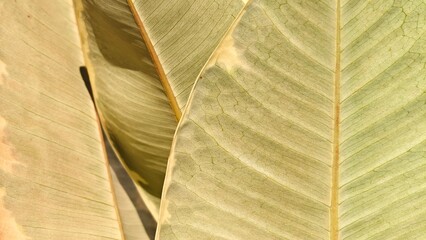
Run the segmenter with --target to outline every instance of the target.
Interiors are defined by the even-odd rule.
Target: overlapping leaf
[[[164,91],[155,68],[132,15],[126,1],[118,0],[110,0],[101,2],[92,1],[76,1],[80,30],[84,44],[84,52],[96,103],[103,126],[118,156],[122,161],[137,184],[139,191],[155,217],[158,213],[159,198],[161,193],[167,159],[173,135],[176,125],[176,119]]]
[[[159,198],[161,194],[167,160],[175,128],[190,89],[199,71],[215,48],[234,18],[231,14],[237,14],[242,5],[240,1],[216,4],[214,8],[204,1],[194,1],[190,10],[184,13],[180,11],[190,7],[187,2],[175,3],[175,9],[165,2],[144,2],[135,6],[129,1],[130,7],[125,0],[110,0],[105,2],[87,1],[75,1],[78,8],[80,27],[85,47],[86,59],[97,105],[104,127],[118,155],[139,187],[140,193],[156,218],[158,212]],[[158,25],[149,20],[150,16],[170,22],[170,17],[181,18],[171,31],[170,24]],[[143,25],[138,26],[130,9],[135,11],[136,20],[144,19]],[[192,20],[194,24],[188,27],[187,22]],[[143,9],[140,15],[134,10]],[[170,16],[170,10],[176,12]],[[160,62],[156,62],[157,53]],[[175,57],[171,63],[169,57]],[[172,92],[167,88],[172,85]],[[174,106],[177,97],[178,105]],[[145,32],[145,24],[149,31]],[[154,15],[148,14],[150,10]],[[165,76],[164,69],[168,72]]]
[[[376,1],[338,0],[315,1],[295,0],[151,1],[129,0],[87,1],[75,0],[87,63],[101,120],[116,152],[139,187],[139,191],[155,216],[157,211],[169,151],[179,112],[184,109],[194,80],[199,76],[174,141],[161,210],[158,238],[165,239],[419,239],[426,234],[425,184],[426,144],[426,3],[421,0],[380,0]],[[1,239],[117,239],[121,237],[102,149],[100,133],[92,106],[76,70],[82,64],[71,2],[22,1],[0,4],[2,24],[0,28],[0,94],[0,201]],[[126,236],[136,239],[133,223],[125,221]]]
[[[0,157],[0,239],[9,240],[46,239],[99,239],[121,239],[121,232],[113,198],[103,145],[93,105],[81,79],[78,69],[83,63],[72,1],[60,1],[41,0],[37,1],[0,1]]]
[[[209,57],[217,46],[244,5],[244,1],[238,0],[227,0],[211,1],[199,0],[179,1],[157,0],[128,0],[129,4],[133,5],[137,14],[144,26],[166,76],[171,87],[179,108],[183,110],[194,82],[202,68],[206,63]]]
[[[196,83],[174,141],[161,209],[159,239],[419,239],[426,234],[426,209],[424,205],[426,154],[426,68],[426,5],[424,1],[300,1],[284,0],[272,1],[254,0],[225,38]]]

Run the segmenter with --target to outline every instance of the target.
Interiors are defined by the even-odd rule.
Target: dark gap
[[[155,238],[157,224],[144,202],[140,196],[135,186],[133,181],[128,174],[122,165],[122,164],[112,149],[111,145],[103,131],[104,142],[105,140],[105,146],[109,162],[111,168],[115,173],[119,182],[120,182],[131,201],[137,210],[138,215],[147,234],[151,240]]]
[[[80,74],[83,80],[88,91],[93,102],[94,102],[93,92],[92,89],[90,81],[90,78],[86,67],[84,66],[80,66],[79,68]]]
[[[104,141],[104,145],[107,153],[107,157],[112,170],[114,171],[116,175],[118,180],[123,187],[126,193],[137,210],[137,212],[144,228],[149,237],[153,240],[155,237],[155,235],[157,224],[155,220],[149,211],[139,194],[135,186],[133,181],[128,174],[122,165],[120,161],[113,150],[111,144],[105,134],[103,127],[102,128],[102,132]],[[95,104],[89,75],[86,66],[80,66],[79,68],[80,74],[83,80],[93,102]]]

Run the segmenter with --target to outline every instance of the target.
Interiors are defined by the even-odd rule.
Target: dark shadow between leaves
[[[117,178],[119,182],[123,188],[137,211],[137,213],[146,232],[150,239],[154,240],[157,224],[155,220],[140,196],[132,180],[122,165],[112,148],[102,128],[103,139],[109,163]],[[94,105],[96,109],[92,89],[88,72],[86,66],[81,66],[79,69],[81,76],[90,95]]]

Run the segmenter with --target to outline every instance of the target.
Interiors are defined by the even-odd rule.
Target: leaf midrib
[[[175,114],[175,116],[178,123],[182,116],[182,112],[177,102],[176,97],[172,89],[169,81],[165,72],[162,64],[155,49],[143,23],[140,17],[132,0],[127,0],[128,5],[136,23],[137,24],[142,38],[145,43],[159,77],[161,83],[164,89],[163,89],[169,101],[171,109]],[[235,19],[230,25],[215,49],[212,52],[210,56],[203,67],[200,71],[200,75],[208,65],[211,60],[212,60],[220,48],[222,44],[224,39],[230,34],[232,34],[232,31],[238,23],[245,11],[248,7],[254,0],[243,0],[244,5],[239,13]],[[195,81],[195,82],[199,79],[199,75]]]
[[[132,0],[127,0],[130,10],[131,11],[135,21],[138,26],[141,36],[145,44],[150,55],[158,75],[161,83],[164,89],[164,92],[169,100],[170,106],[174,113],[176,118],[177,122],[181,119],[182,113],[178,104],[175,96],[163,67],[161,63],[154,47],[150,38],[140,17],[134,5]]]
[[[341,59],[341,5],[340,0],[336,0],[336,26],[335,53],[334,84],[333,125],[332,148],[332,168],[330,208],[330,240],[339,240],[339,213],[338,209],[339,203],[339,171],[340,151],[339,147],[340,143],[340,105]],[[134,5],[132,0],[127,0],[129,7],[140,30],[140,33],[145,43],[150,54],[162,85],[163,85],[165,93],[169,100],[171,107],[175,114],[177,121],[181,119],[182,113],[177,103],[176,98],[153,45],[141,19]],[[253,2],[253,0],[246,0],[244,5],[219,42],[217,46],[212,52],[205,64],[200,71],[200,74],[194,84],[195,85],[206,68],[210,66],[211,62],[214,62],[217,54],[220,50],[225,38],[232,34],[233,30],[239,22],[247,9]]]
[[[340,137],[340,100],[341,64],[341,5],[340,0],[336,0],[336,33],[335,47],[334,90],[333,119],[333,128],[332,151],[333,155],[332,160],[332,179],[331,188],[330,211],[330,240],[339,240],[339,195],[340,183],[339,179],[340,143],[339,139]],[[216,54],[219,50],[225,38],[232,33],[232,31],[238,23],[245,11],[254,0],[248,0],[234,21],[230,26],[219,43],[216,49],[212,53],[205,65],[200,72],[200,74],[204,72],[204,70],[214,59]]]
[[[332,172],[332,186],[331,193],[330,216],[330,240],[338,240],[339,238],[339,171],[339,159],[340,151],[339,147],[340,127],[340,97],[341,63],[341,47],[340,30],[341,12],[340,0],[336,0],[336,30],[335,53],[335,65],[334,88],[334,104],[333,108],[334,112],[333,123],[333,149]]]

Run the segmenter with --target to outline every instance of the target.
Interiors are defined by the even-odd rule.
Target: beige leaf
[[[92,104],[79,74],[79,66],[83,65],[81,50],[72,1],[26,0],[24,1],[3,1],[0,5],[0,63],[0,195],[0,239],[11,240],[35,239],[39,240],[112,239],[121,239],[121,232],[112,193],[104,151],[95,112]]]

